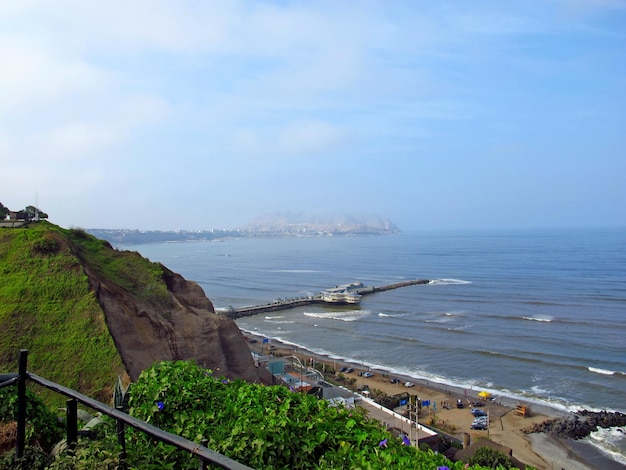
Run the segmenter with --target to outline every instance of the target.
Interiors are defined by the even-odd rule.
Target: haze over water
[[[335,238],[240,239],[224,241],[124,246],[166,266],[201,285],[217,309],[262,303],[279,298],[304,296],[340,284],[357,281],[377,286],[415,278],[432,279],[434,283],[402,288],[364,296],[360,306],[336,308],[313,306],[238,319],[240,328],[320,353],[430,380],[553,406],[561,410],[582,408],[626,411],[626,229],[578,230],[426,232],[405,233],[392,236]],[[618,453],[626,454],[626,440],[614,435]],[[602,445],[610,438],[604,435]]]

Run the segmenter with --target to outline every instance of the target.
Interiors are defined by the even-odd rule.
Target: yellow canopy
[[[478,396],[484,399],[486,399],[490,397],[492,395],[488,392],[486,391],[482,391],[478,393]]]

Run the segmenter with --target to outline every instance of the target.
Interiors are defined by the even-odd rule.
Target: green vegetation
[[[130,389],[129,414],[198,443],[206,438],[209,448],[251,467],[267,469],[333,469],[338,468],[373,469],[416,469],[459,470],[467,468],[475,470],[509,468],[511,462],[502,455],[495,455],[488,449],[468,464],[450,461],[426,448],[418,449],[404,445],[402,440],[391,435],[377,422],[366,417],[363,409],[336,408],[310,395],[293,392],[282,386],[265,386],[215,377],[210,371],[186,361],[157,363],[143,372],[139,379]],[[63,446],[55,457],[49,457],[49,449],[60,436],[58,423],[38,399],[28,392],[28,445],[24,458],[16,463],[12,452],[0,458],[0,470],[14,468],[70,470],[94,468],[114,470],[120,468],[120,453],[115,422],[108,418],[96,420],[102,423],[91,430],[93,435],[81,437],[75,450],[68,452]],[[126,427],[126,469],[197,469],[198,461],[192,455],[160,442],[132,428]],[[15,420],[15,386],[0,391],[0,425]]]
[[[0,372],[13,372],[17,370],[19,350],[29,349],[28,370],[105,402],[110,400],[113,385],[118,375],[123,375],[125,370],[105,321],[105,317],[86,273],[86,269],[101,282],[125,290],[138,297],[161,303],[171,302],[165,281],[171,272],[159,264],[148,261],[137,253],[116,251],[108,243],[77,229],[66,230],[42,220],[22,228],[0,228],[0,323],[3,333],[0,337]],[[44,398],[48,403],[61,404],[62,398],[45,392]]]
[[[210,372],[189,362],[159,362],[144,372],[130,390],[130,414],[168,431],[196,442],[207,439],[209,448],[254,468],[273,469],[325,469],[348,468],[375,469],[435,469],[445,466],[451,469],[465,468],[463,463],[451,463],[441,455],[407,446],[383,429],[379,422],[368,419],[361,409],[332,408],[327,402],[308,395],[292,392],[283,386],[262,386],[239,381],[230,382],[213,376]],[[146,469],[198,469],[197,459],[173,447],[158,443],[136,430],[127,429],[127,461],[129,468]],[[108,461],[110,466],[97,468],[114,468],[118,449],[114,423],[108,422],[98,441],[82,440],[75,454],[82,468],[92,468],[89,463]],[[71,468],[72,456],[63,455],[51,468]]]
[[[480,447],[468,461],[469,464],[474,465],[480,465],[489,468],[509,468],[513,466],[512,460],[507,456],[501,452],[489,447]]]
[[[21,468],[30,470],[44,467],[50,460],[48,455],[52,448],[61,438],[63,434],[63,429],[56,416],[50,412],[41,399],[29,389],[26,390],[26,416],[27,420],[26,435],[27,448],[22,459],[18,464],[14,460],[13,440],[4,438],[11,435],[16,426],[15,422],[17,415],[17,386],[13,385],[8,387],[0,388],[0,456],[0,469],[12,469]],[[11,445],[11,451],[2,456],[2,451],[7,450]]]

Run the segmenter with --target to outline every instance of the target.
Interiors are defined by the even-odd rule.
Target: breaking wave
[[[549,315],[533,315],[535,316],[525,317],[521,317],[525,320],[543,322],[552,322],[554,319],[554,317]]]
[[[585,442],[589,443],[614,460],[625,466],[626,464],[626,428],[622,427],[602,428],[601,427],[589,435],[585,440]]]
[[[431,285],[458,285],[471,284],[471,281],[462,280],[456,279],[438,279],[436,280],[432,280],[428,283]]]
[[[586,368],[591,372],[603,375],[614,375],[618,372],[609,370],[598,368],[590,367]]]
[[[315,318],[337,320],[346,322],[350,322],[359,320],[371,314],[371,312],[366,310],[351,310],[347,311],[319,312],[304,312],[304,316]]]

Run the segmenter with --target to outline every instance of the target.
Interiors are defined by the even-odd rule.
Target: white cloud
[[[318,153],[335,153],[338,149],[343,148],[350,138],[349,132],[327,122],[310,120],[304,121],[291,122],[279,128],[254,129],[250,128],[237,131],[231,143],[227,145],[235,149],[234,153],[245,158],[250,157],[254,158],[263,157],[265,161],[269,159],[295,158]]]
[[[86,98],[94,94],[105,94],[110,90],[113,78],[110,72],[81,60],[66,57],[51,49],[45,44],[26,41],[22,38],[3,35],[0,42],[0,61],[3,65],[4,72],[0,75],[0,85],[2,116],[10,116],[11,120],[44,107],[64,108],[71,99]]]
[[[172,188],[172,206],[182,207],[198,188],[172,181],[172,172],[203,183],[206,173],[227,192],[234,178],[250,188],[261,170],[280,181],[282,170],[298,174],[299,165],[313,165],[327,158],[362,159],[365,165],[414,155],[463,153],[459,159],[480,157],[484,132],[506,132],[506,140],[534,142],[527,151],[542,154],[540,121],[548,114],[569,120],[577,103],[593,103],[597,116],[621,116],[596,97],[600,90],[587,91],[600,76],[606,93],[621,97],[618,80],[624,68],[609,58],[619,56],[622,32],[602,15],[623,13],[624,0],[549,0],[542,2],[452,2],[320,1],[185,1],[151,0],[95,2],[78,0],[0,2],[0,163],[4,172],[29,176],[29,183],[59,202],[59,207],[73,207],[76,214],[85,208],[79,204],[104,199],[110,180],[135,182],[136,205],[145,209],[157,198],[164,199],[163,187]],[[447,178],[439,167],[425,168],[433,185]],[[585,46],[585,56],[569,42],[572,37]],[[20,191],[20,186],[2,185],[6,191]],[[585,75],[585,84],[569,79]],[[597,128],[615,127],[615,120]],[[389,198],[398,185],[389,184]],[[345,193],[359,190],[346,184]]]
[[[343,131],[325,122],[317,121],[308,121],[306,122],[297,122],[281,130],[278,136],[277,143],[277,147],[280,152],[288,155],[329,151],[334,149],[344,141],[346,137]]]

